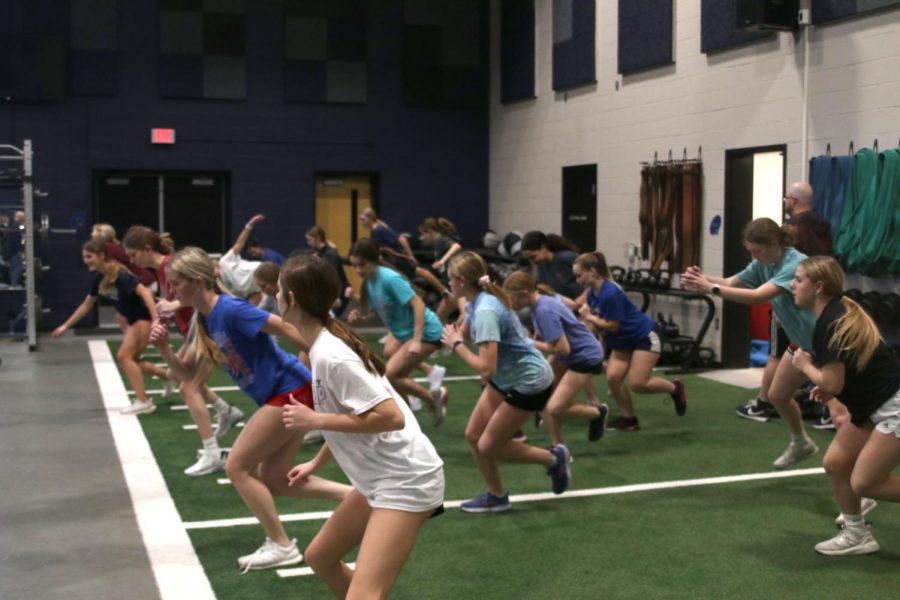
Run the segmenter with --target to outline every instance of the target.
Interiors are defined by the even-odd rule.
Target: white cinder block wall
[[[617,74],[617,0],[597,0],[596,83],[559,94],[552,90],[552,0],[536,0],[536,99],[505,106],[499,103],[499,0],[492,2],[490,158],[490,227],[502,234],[513,229],[561,232],[561,179],[563,166],[598,164],[598,247],[612,264],[628,265],[626,244],[639,242],[639,162],[668,157],[680,158],[685,147],[690,158],[702,147],[704,174],[704,234],[702,242],[702,269],[712,274],[721,274],[723,235],[710,236],[708,224],[724,208],[724,162],[725,150],[779,144],[787,144],[787,182],[802,178],[801,155],[804,42],[802,33],[780,33],[773,39],[709,55],[700,52],[701,0],[675,1],[675,64],[624,78]],[[822,154],[830,141],[833,153],[846,152],[851,139],[859,149],[878,139],[881,149],[897,144],[900,136],[900,9],[810,29],[809,157]],[[698,307],[660,304],[653,309],[673,313],[690,335],[700,313]],[[719,351],[718,331],[711,331],[704,343]]]

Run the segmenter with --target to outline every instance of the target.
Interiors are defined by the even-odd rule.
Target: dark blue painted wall
[[[362,171],[378,173],[380,213],[395,229],[412,231],[425,216],[444,215],[455,221],[466,239],[472,239],[488,226],[488,129],[487,98],[478,110],[440,110],[403,106],[401,62],[403,3],[399,0],[373,0],[370,4],[368,94],[367,105],[319,105],[284,102],[281,2],[277,0],[248,1],[248,74],[246,102],[160,100],[157,87],[158,7],[157,0],[120,0],[118,13],[119,91],[115,98],[69,97],[63,103],[15,104],[0,101],[0,143],[16,143],[31,137],[36,150],[36,184],[51,195],[37,209],[48,211],[57,226],[64,226],[74,212],[83,211],[93,218],[92,173],[97,170],[220,171],[230,173],[231,238],[251,215],[261,211],[269,217],[257,233],[266,244],[282,251],[303,245],[303,231],[314,221],[314,173],[318,171]],[[89,236],[89,225],[77,236],[55,236],[41,254],[53,270],[38,283],[46,307],[53,309],[44,325],[60,323],[85,296],[88,276],[79,258],[80,243]],[[149,135],[151,127],[175,127],[178,143],[173,147],[150,146]],[[482,69],[487,79],[486,39],[481,39]],[[482,10],[482,38],[489,29]],[[6,308],[0,308],[0,322],[5,320]]]

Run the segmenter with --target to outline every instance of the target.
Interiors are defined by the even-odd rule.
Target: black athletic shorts
[[[504,396],[504,401],[509,404],[518,409],[532,412],[539,412],[543,410],[552,394],[553,388],[552,384],[545,389],[534,394],[523,394],[513,389],[507,390],[503,390],[491,380],[490,385]]]

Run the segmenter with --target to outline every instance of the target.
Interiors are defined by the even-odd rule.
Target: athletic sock
[[[860,528],[864,526],[865,522],[864,517],[860,514],[851,515],[844,513],[844,521],[845,527],[852,528]]]
[[[809,439],[805,431],[798,434],[791,434],[791,443],[797,445],[804,443]]]
[[[230,408],[228,404],[220,397],[216,396],[216,400],[213,405],[215,410],[220,413],[226,413]]]
[[[203,445],[203,449],[207,451],[215,451],[219,450],[218,442],[216,437],[212,435],[212,437],[202,440]]]

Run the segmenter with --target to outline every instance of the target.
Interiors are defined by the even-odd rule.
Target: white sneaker
[[[422,410],[423,406],[422,399],[416,396],[409,395],[407,398],[410,408],[414,412],[418,412]]]
[[[223,471],[225,467],[225,461],[222,457],[222,453],[218,450],[212,451],[205,450],[200,453],[199,460],[193,465],[184,470],[185,475],[192,476],[201,476]]]
[[[244,414],[241,410],[234,406],[229,406],[228,410],[226,411],[219,412],[217,416],[217,426],[215,434],[216,438],[221,438],[243,419]]]
[[[857,528],[845,527],[838,535],[831,539],[820,543],[815,546],[815,551],[824,555],[837,556],[870,554],[880,551],[880,546],[873,536],[868,525]]]
[[[297,547],[296,539],[291,540],[291,545],[285,549],[267,537],[263,545],[252,554],[239,557],[237,560],[238,565],[242,570],[242,574],[250,570],[260,570],[284,566],[295,565],[301,563],[303,558]]]
[[[172,396],[177,390],[180,382],[170,379],[165,379],[164,385],[161,396],[165,398]]]
[[[818,448],[814,442],[807,437],[805,441],[798,443],[791,443],[783,454],[773,462],[773,467],[777,470],[782,470],[792,466],[807,458],[811,457],[818,452]]]
[[[433,425],[436,427],[441,425],[446,417],[449,392],[446,387],[441,387],[437,390],[431,392],[432,400],[430,405],[430,409],[432,416]]]
[[[440,390],[446,371],[445,367],[438,365],[433,365],[431,372],[428,373],[427,378],[429,385],[429,390],[434,393]]]
[[[873,499],[869,498],[861,498],[861,515],[866,516],[872,510],[877,506],[877,502]],[[843,527],[844,523],[844,517],[843,513],[839,513],[835,521],[835,525],[839,527]]]
[[[133,402],[131,405],[120,410],[120,414],[127,415],[149,414],[155,411],[157,407],[153,402],[148,400],[144,401]]]

